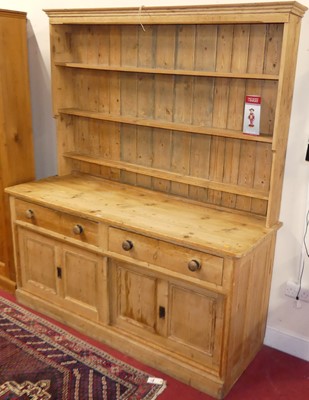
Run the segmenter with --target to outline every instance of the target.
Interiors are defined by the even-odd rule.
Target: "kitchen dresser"
[[[67,10],[46,10],[50,22],[53,110],[57,125],[59,175],[9,188],[14,234],[18,300],[58,319],[217,398],[223,398],[260,349],[264,337],[278,220],[301,18],[307,9],[295,1],[274,3],[206,6]],[[257,95],[262,97],[261,134],[256,137],[242,132],[245,95]]]
[[[32,126],[29,85],[26,22],[26,13],[0,9],[0,208],[1,212],[0,219],[0,287],[14,291],[16,284],[13,256],[13,249],[9,207],[8,196],[4,194],[4,187],[13,185],[34,179],[34,163],[32,137]]]

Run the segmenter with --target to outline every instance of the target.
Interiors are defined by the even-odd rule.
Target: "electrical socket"
[[[293,281],[289,281],[286,283],[285,294],[287,296],[296,299],[297,294],[299,299],[299,300],[307,302],[309,302],[309,288],[306,288],[302,287],[300,291],[301,292],[299,292],[300,285],[297,283]]]

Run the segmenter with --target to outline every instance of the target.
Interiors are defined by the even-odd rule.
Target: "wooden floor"
[[[288,400],[305,399],[309,398],[309,363],[305,361],[268,347],[265,345],[252,363],[225,398],[227,400]],[[137,361],[101,344],[78,333],[72,329],[53,321],[58,325],[72,333],[118,358],[157,377],[161,377],[167,381],[167,389],[159,396],[158,400],[212,400],[213,398],[161,373],[138,362]],[[14,302],[15,297],[5,292],[0,290],[0,295]]]

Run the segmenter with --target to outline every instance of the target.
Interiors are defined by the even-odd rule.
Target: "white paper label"
[[[161,378],[149,377],[147,381],[147,383],[155,384],[158,385],[162,385],[164,381]]]

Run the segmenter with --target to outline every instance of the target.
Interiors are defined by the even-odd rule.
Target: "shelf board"
[[[181,123],[135,117],[114,115],[91,111],[82,110],[71,108],[66,109],[60,109],[57,111],[61,114],[82,117],[128,124],[153,128],[158,128],[162,129],[207,135],[225,137],[229,138],[245,140],[268,143],[272,143],[272,136],[266,135],[253,135],[245,134],[241,132],[232,130],[207,127]]]
[[[275,80],[275,81],[279,79],[279,75],[273,74],[249,73],[218,72],[209,71],[191,70],[170,69],[158,68],[137,67],[131,66],[114,66],[99,64],[94,64],[71,62],[55,62],[55,66],[62,67],[85,69],[122,72],[141,73],[155,74],[176,75],[196,76],[203,77],[208,77],[238,79],[248,79],[271,80]]]
[[[201,178],[184,175],[177,173],[130,163],[121,161],[109,160],[93,156],[72,152],[68,152],[63,154],[64,157],[69,159],[81,161],[89,163],[117,169],[124,171],[135,173],[161,179],[167,180],[199,187],[231,193],[236,195],[240,195],[248,197],[251,197],[262,200],[268,200],[269,194],[267,191],[258,190],[253,188],[218,182],[216,182]]]

